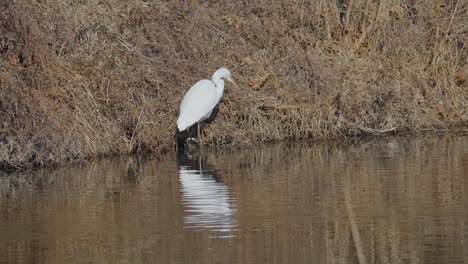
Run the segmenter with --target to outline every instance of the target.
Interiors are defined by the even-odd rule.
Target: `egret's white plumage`
[[[180,106],[180,113],[177,122],[177,127],[179,131],[183,131],[194,124],[199,123],[209,118],[213,110],[222,97],[224,90],[224,79],[233,82],[230,71],[226,68],[219,68],[213,75],[211,80],[201,80],[194,84],[185,95]]]

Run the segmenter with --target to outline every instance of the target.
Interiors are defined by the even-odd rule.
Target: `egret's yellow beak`
[[[225,79],[230,82],[236,87],[238,87],[234,80],[230,77]]]

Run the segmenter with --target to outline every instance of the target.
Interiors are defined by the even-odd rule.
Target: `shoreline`
[[[429,137],[468,137],[468,130],[433,131],[423,130],[425,131],[407,132],[399,134],[391,133],[376,135],[370,133],[365,136],[357,136],[345,138],[324,138],[315,140],[307,139],[298,139],[275,141],[258,142],[247,145],[206,145],[201,148],[210,151],[215,151],[219,148],[229,151],[235,151],[244,148],[254,148],[266,144],[280,144],[297,143],[326,145],[329,144],[347,145],[362,144],[378,141],[382,141],[390,138],[395,139],[409,138],[411,140],[419,139]],[[122,159],[154,159],[158,160],[163,157],[174,154],[176,156],[178,151],[199,151],[199,147],[195,146],[193,149],[189,150],[170,148],[160,152],[133,153],[104,155],[83,160],[69,161],[65,161],[57,163],[42,165],[35,165],[28,167],[23,167],[5,166],[0,168],[0,175],[8,175],[13,173],[17,173],[47,169],[53,170],[66,167],[85,166],[89,163],[98,162],[105,160]]]

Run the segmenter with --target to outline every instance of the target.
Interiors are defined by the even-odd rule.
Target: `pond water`
[[[0,176],[0,263],[316,263],[468,263],[468,136],[432,136],[421,138],[391,138],[350,143],[335,142],[321,143],[296,142],[264,145],[240,149],[220,148],[166,155],[158,159],[138,157],[107,160],[64,168],[39,170]]]

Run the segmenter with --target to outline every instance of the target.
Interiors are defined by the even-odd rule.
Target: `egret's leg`
[[[199,170],[201,176],[202,173],[202,166],[201,153],[200,154],[198,158],[199,162]]]
[[[198,144],[201,145],[202,145],[202,140],[200,132],[200,124],[198,121],[197,126],[197,131],[198,135],[197,133]]]

